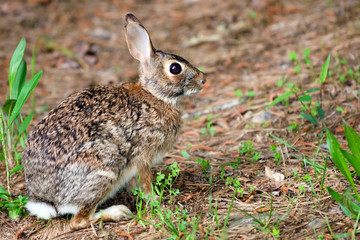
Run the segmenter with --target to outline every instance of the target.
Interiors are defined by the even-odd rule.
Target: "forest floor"
[[[37,45],[35,71],[43,70],[44,74],[35,90],[36,114],[30,129],[65,97],[90,86],[116,84],[137,80],[137,62],[129,54],[124,35],[124,15],[132,11],[142,22],[149,32],[155,48],[180,55],[204,71],[207,79],[204,89],[197,95],[184,97],[179,104],[184,116],[181,134],[174,146],[165,156],[164,163],[153,168],[154,177],[160,171],[166,173],[169,165],[177,161],[180,172],[172,187],[180,191],[175,199],[164,196],[161,208],[181,217],[176,211],[186,211],[185,228],[181,224],[181,220],[171,218],[182,240],[194,230],[194,239],[333,239],[335,235],[347,237],[354,230],[355,220],[348,218],[328,193],[325,186],[341,192],[348,184],[330,159],[324,136],[325,124],[346,148],[342,118],[355,129],[360,131],[360,0],[336,1],[286,1],[270,0],[238,1],[234,0],[222,1],[181,0],[173,1],[118,1],[114,0],[98,1],[13,0],[0,2],[0,76],[0,103],[4,102],[8,92],[7,77],[11,56],[22,36],[27,40],[25,58],[30,64],[33,47]],[[154,224],[138,221],[104,222],[83,230],[71,231],[69,227],[69,217],[44,221],[32,216],[11,220],[5,210],[0,215],[0,239],[163,239],[175,236],[163,220],[148,212],[143,218]],[[12,195],[27,195],[23,172],[19,172],[11,177]],[[125,204],[136,214],[136,197],[130,193],[122,192],[107,204]],[[324,117],[315,125],[300,115],[300,111],[316,111],[317,106],[324,110]],[[299,90],[296,95],[270,108],[266,108],[273,99],[296,86]],[[331,58],[328,77],[323,85],[319,81],[321,68],[329,54]],[[315,88],[320,90],[311,93],[312,100],[306,110],[299,99],[304,92]],[[0,185],[6,186],[5,163],[0,162]],[[29,100],[23,113],[31,110]],[[297,61],[291,59],[296,55]]]

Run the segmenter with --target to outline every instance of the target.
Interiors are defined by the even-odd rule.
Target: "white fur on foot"
[[[49,219],[57,216],[56,209],[52,206],[46,203],[42,202],[35,202],[31,201],[26,204],[26,209],[31,213],[29,214],[35,215],[39,218],[44,219]]]
[[[95,221],[100,220],[110,221],[114,221],[116,222],[121,220],[122,219],[128,219],[132,217],[127,214],[132,214],[131,212],[126,206],[122,205],[116,205],[112,206],[94,214],[93,218]]]
[[[62,204],[57,207],[58,213],[61,215],[68,214],[72,214],[76,215],[79,211],[79,207],[75,205],[71,204]]]

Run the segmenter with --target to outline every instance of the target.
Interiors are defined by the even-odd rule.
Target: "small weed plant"
[[[281,163],[280,161],[282,158],[281,153],[277,150],[277,146],[276,145],[272,145],[269,149],[274,153],[274,161],[278,163],[276,164],[280,164]]]
[[[201,130],[202,134],[206,136],[207,135],[214,136],[216,132],[215,128],[213,127],[213,123],[212,121],[214,117],[213,115],[209,115],[206,119],[206,128],[201,128]]]
[[[26,130],[34,115],[30,113],[27,117],[23,118],[21,111],[26,101],[38,82],[42,75],[42,70],[33,76],[30,80],[26,82],[27,68],[26,62],[23,58],[26,44],[25,38],[21,39],[21,40],[13,54],[10,62],[8,79],[9,87],[9,94],[5,102],[0,108],[0,160],[5,162],[6,168],[6,176],[7,184],[6,188],[2,187],[0,189],[0,196],[1,200],[0,205],[0,209],[3,210],[7,209],[11,218],[16,218],[23,215],[22,209],[27,201],[27,197],[19,196],[15,198],[11,195],[10,176],[22,170],[21,157],[21,152],[25,147],[25,143],[27,136]]]
[[[288,102],[289,96],[295,95],[299,102],[300,102],[301,106],[300,116],[306,119],[315,126],[317,125],[319,121],[325,117],[325,114],[321,106],[321,101],[315,101],[311,95],[312,93],[320,91],[320,99],[321,97],[321,88],[314,88],[306,91],[302,91],[296,86],[291,86],[291,90],[287,91],[278,97],[271,103],[266,107],[269,108],[280,102],[284,101],[284,100]],[[327,76],[330,60],[330,54],[322,67],[319,80],[322,85],[325,81]],[[291,59],[293,59],[297,64],[297,54],[295,58],[296,53],[291,55]]]
[[[251,141],[250,140],[245,143],[243,141],[239,147],[239,155],[241,156],[245,156],[247,160],[248,159],[252,161],[256,161],[260,159],[260,153],[255,151]]]
[[[201,218],[201,215],[197,216],[195,215],[190,218],[189,215],[185,209],[180,209],[180,206],[175,206],[171,209],[164,209],[162,205],[163,204],[164,194],[168,193],[170,197],[169,204],[174,204],[174,198],[178,196],[179,190],[172,187],[180,172],[176,162],[167,168],[168,175],[161,172],[157,172],[156,183],[152,188],[153,190],[151,194],[147,195],[139,188],[135,188],[132,193],[137,196],[137,200],[136,204],[137,210],[137,216],[132,216],[144,226],[151,225],[156,228],[167,234],[170,237],[167,239],[194,239],[197,231],[199,222]],[[183,235],[186,238],[182,238]]]

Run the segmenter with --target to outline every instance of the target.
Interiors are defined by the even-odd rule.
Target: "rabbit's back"
[[[79,202],[92,198],[88,195],[97,194],[96,188],[101,188],[102,177],[112,181],[112,185],[121,185],[129,179],[120,180],[129,172],[136,172],[134,161],[144,161],[143,165],[151,165],[154,158],[158,154],[164,153],[174,143],[180,127],[180,113],[175,107],[155,98],[137,84],[128,83],[117,87],[97,87],[74,94],[65,100],[37,125],[28,139],[26,149],[23,156],[23,160],[29,193],[32,198],[39,198],[57,204],[70,202],[77,198]],[[138,158],[145,152],[153,152],[153,156]]]

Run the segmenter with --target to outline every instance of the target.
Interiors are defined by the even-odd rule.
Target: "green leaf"
[[[243,96],[243,92],[239,89],[236,89],[234,92],[234,94],[238,97],[242,97]]]
[[[16,101],[15,99],[7,99],[4,104],[2,108],[3,108],[3,111],[7,114],[5,115],[9,116],[13,109],[15,105]]]
[[[251,91],[248,91],[247,96],[250,97],[255,97],[256,94],[255,93],[253,90],[249,90]]]
[[[302,112],[301,111],[300,116],[306,119],[311,123],[314,125],[317,125],[318,122],[316,118],[309,114],[306,114]]]
[[[289,53],[288,56],[290,60],[294,60],[296,62],[298,58],[298,54],[297,56],[296,52],[293,51]]]
[[[9,195],[9,194],[4,188],[4,186],[3,188],[0,184],[0,195]]]
[[[21,65],[20,65],[16,74],[15,80],[14,80],[12,88],[10,94],[10,99],[17,99],[20,92],[23,87],[26,80],[27,66],[26,61],[22,61]]]
[[[351,186],[354,190],[356,194],[357,198],[357,200],[360,200],[360,198],[357,191],[352,178],[345,158],[342,152],[340,145],[337,140],[330,131],[326,128],[326,132],[327,146],[335,164],[350,184]]]
[[[311,89],[305,92],[306,93],[308,94],[313,92],[320,91],[320,88],[315,88]]]
[[[349,125],[344,122],[345,135],[350,149],[357,161],[358,166],[360,163],[360,138],[359,136],[354,129],[352,129]]]
[[[322,70],[320,76],[320,83],[324,83],[326,79],[329,65],[330,61],[330,55],[328,55],[328,56],[323,66],[322,65]]]
[[[10,116],[10,120],[9,120],[7,128],[9,128],[9,127],[16,118],[20,112],[29,95],[33,89],[34,89],[37,84],[39,80],[42,75],[42,71],[40,71],[28,82],[25,84],[20,93],[16,103],[12,112]]]
[[[341,208],[345,214],[346,215],[351,218],[354,218],[355,214],[354,213],[350,211],[350,209],[346,207],[343,203],[344,203],[344,199],[342,195],[338,193],[329,187],[327,187],[327,189],[329,193],[334,200],[338,202]]]
[[[22,38],[14,52],[11,59],[9,69],[9,76],[8,74],[10,93],[12,90],[13,82],[14,82],[16,75],[16,74],[21,63],[23,58],[26,44],[26,42],[25,38]]]
[[[191,158],[187,151],[182,149],[180,152],[183,157],[189,160],[191,160]]]
[[[308,102],[312,101],[312,97],[309,95],[304,95],[300,97],[299,100],[300,101],[304,102]]]
[[[4,199],[5,201],[9,201],[9,199],[8,195],[2,194],[0,194],[0,198]]]
[[[33,117],[33,114],[29,114],[23,121],[20,126],[19,129],[18,135],[20,135],[24,132],[25,132],[31,121]]]
[[[354,158],[356,157],[345,150],[341,149],[342,153],[348,161],[350,164],[354,169],[358,176],[360,176],[360,160],[356,158]]]
[[[19,216],[19,209],[16,207],[11,207],[8,209],[9,213],[9,217],[12,219],[17,219]]]
[[[19,171],[24,167],[22,166],[24,165],[20,164],[19,165],[15,167],[15,168],[10,171],[10,175],[11,175]]]
[[[275,99],[274,100],[274,101],[269,104],[266,108],[267,109],[273,106],[278,103],[287,98],[293,94],[294,94],[294,91],[288,91],[284,93]]]
[[[325,113],[322,108],[318,106],[317,109],[319,116],[320,120],[321,119],[325,118]]]
[[[308,57],[310,53],[310,49],[309,48],[305,48],[307,49],[304,49],[303,55],[306,57]]]
[[[326,128],[326,132],[327,144],[329,151],[333,159],[333,160],[338,168],[349,182],[353,182],[349,169],[347,165],[346,160],[343,154],[342,153],[340,145],[337,140],[330,131]]]

